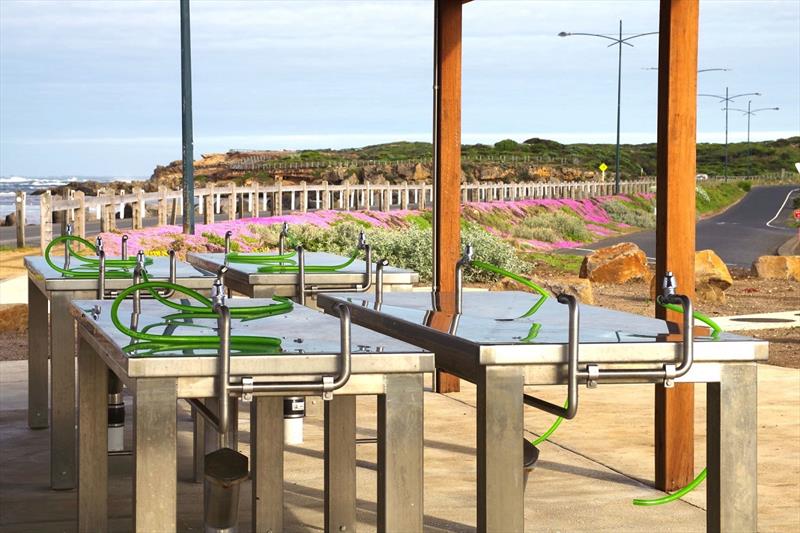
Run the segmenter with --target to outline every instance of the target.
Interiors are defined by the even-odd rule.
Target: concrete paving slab
[[[646,485],[652,478],[652,386],[605,386],[595,390],[581,389],[581,405],[577,419],[564,423],[549,443],[542,444],[540,461],[532,474],[526,494],[526,531],[703,531],[705,527],[703,486],[683,501],[650,509],[631,506],[631,498],[663,495]],[[0,362],[0,528],[4,531],[75,531],[76,491],[51,491],[48,487],[48,431],[32,431],[26,427],[26,361]],[[475,387],[465,382],[460,393],[448,395],[425,393],[425,531],[474,531],[476,522]],[[759,507],[761,531],[797,531],[800,502],[800,420],[800,371],[766,366],[760,367]],[[318,411],[305,419],[305,444],[286,448],[285,505],[288,531],[319,531],[323,525],[323,423]],[[179,476],[178,522],[180,531],[202,531],[202,486],[191,482],[191,422],[188,410],[183,406],[179,413]],[[358,508],[359,532],[376,530],[376,444],[363,444],[358,447]],[[110,462],[110,526],[113,532],[131,529],[131,457],[111,457]],[[358,399],[358,437],[376,436],[376,401],[373,396]],[[698,387],[697,429],[697,470],[704,464],[704,387]],[[529,438],[549,427],[553,417],[526,408],[526,426]],[[244,484],[241,496],[241,531],[249,531],[250,482]],[[248,414],[242,403],[240,427],[241,451],[249,454]],[[558,387],[533,389],[542,396],[557,402],[565,391]]]
[[[27,288],[27,275],[22,275],[0,281],[0,304],[28,304]]]

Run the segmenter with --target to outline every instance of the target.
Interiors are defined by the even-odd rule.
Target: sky
[[[344,148],[400,140],[431,140],[433,0],[357,1],[247,1],[193,0],[191,6],[195,155],[232,149]],[[180,20],[178,0],[58,1],[0,0],[0,176],[150,176],[155,166],[181,158]],[[542,137],[564,142],[615,142],[618,50],[602,38],[576,36],[558,38],[559,31],[614,34],[621,19],[625,36],[658,30],[658,1],[618,1],[476,0],[463,6],[463,143]],[[716,94],[763,93],[736,99],[735,107],[780,107],[780,111],[764,111],[752,117],[751,137],[754,141],[800,135],[800,0],[701,0],[698,67],[732,69],[698,74],[698,92]],[[657,35],[638,37],[622,50],[622,143],[655,142],[656,133],[657,79]],[[698,97],[698,142],[723,142],[725,115],[717,98]],[[730,142],[745,140],[747,120],[741,112],[729,111]]]

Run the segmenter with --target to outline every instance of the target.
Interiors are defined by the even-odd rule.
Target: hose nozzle
[[[463,265],[467,265],[471,263],[473,259],[474,253],[473,247],[471,244],[467,244],[464,249],[464,252],[459,262],[459,263]]]
[[[210,294],[212,303],[215,310],[219,306],[225,305],[225,289],[224,284],[220,276],[213,282]]]
[[[362,229],[359,234],[359,236],[357,246],[358,249],[361,250],[365,248],[367,244],[366,240],[365,233]]]
[[[98,252],[104,250],[104,244],[103,240],[101,236],[97,236],[95,240],[95,245]]]

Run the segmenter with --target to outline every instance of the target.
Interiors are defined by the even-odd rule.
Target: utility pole
[[[194,191],[193,152],[192,103],[191,68],[190,8],[190,0],[180,0],[181,54],[182,121],[182,158],[183,180],[183,234],[195,234]]]

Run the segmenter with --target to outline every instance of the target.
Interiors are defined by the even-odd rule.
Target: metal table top
[[[350,302],[353,321],[375,330],[441,353],[448,353],[482,364],[549,364],[565,362],[568,333],[568,309],[549,297],[535,314],[527,318],[519,318],[536,303],[538,296],[527,292],[506,291],[502,292],[464,292],[463,297],[463,315],[452,315],[432,311],[431,293],[385,293],[380,311],[374,310],[374,295],[359,293],[324,294],[319,296],[317,305],[326,310],[338,302]],[[634,363],[669,362],[680,356],[680,337],[667,340],[668,326],[664,320],[587,305],[580,305],[580,362]],[[767,360],[767,342],[723,332],[716,341],[708,337],[696,337],[694,358],[698,361],[742,361]],[[540,324],[539,333],[530,339],[534,323]]]
[[[228,266],[229,270],[225,278],[245,285],[260,286],[297,285],[299,281],[297,273],[262,273],[257,271],[260,265],[230,262]],[[364,280],[366,268],[364,260],[356,259],[353,263],[342,269],[335,272],[306,272],[306,282],[308,286],[317,285],[327,286],[344,285],[352,285],[360,283]],[[225,253],[189,253],[186,260],[195,266],[215,273],[224,263]],[[384,270],[384,284],[401,284],[410,285],[419,281],[418,273],[410,270],[387,266]],[[326,266],[342,264],[350,258],[325,252],[311,252],[305,251],[305,261],[307,266],[316,265]],[[373,274],[376,267],[373,263]]]
[[[231,371],[233,375],[262,376],[304,376],[333,373],[336,369],[336,361],[340,348],[340,319],[298,305],[289,313],[249,321],[233,320],[231,330],[232,336],[278,337],[281,341],[281,352],[277,354],[255,355],[231,355]],[[122,349],[132,341],[112,324],[110,313],[112,301],[75,300],[70,310],[80,326],[93,336],[98,348],[108,356],[130,377],[158,377],[205,376],[212,377],[217,375],[217,349],[166,352],[145,356],[127,353]],[[373,373],[426,372],[434,370],[433,355],[425,350],[353,324],[351,334],[352,374]],[[162,335],[167,327],[162,317],[173,311],[156,301],[143,300],[138,322],[138,331],[153,324],[161,324],[148,329],[149,333]],[[216,336],[217,320],[213,319],[193,319],[194,326],[176,326],[170,335],[191,335]],[[228,307],[266,305],[276,302],[268,299],[233,299],[228,302]],[[127,299],[121,303],[118,315],[124,324],[130,320],[133,302]],[[96,320],[91,315],[91,309],[99,305],[100,312]]]
[[[47,291],[68,291],[95,290],[98,283],[97,279],[82,279],[67,277],[50,267],[43,256],[28,256],[24,258],[24,263],[29,273],[29,277]],[[211,288],[215,275],[197,268],[186,262],[177,261],[176,278],[178,283],[187,287],[197,289],[204,289]],[[170,271],[169,258],[160,256],[148,257],[154,261],[146,267],[148,275],[153,279],[164,280],[169,278]],[[132,279],[115,279],[108,276],[105,281],[106,288],[110,290],[117,290],[129,287],[132,283]],[[52,256],[54,263],[59,266],[63,265],[63,256]],[[72,266],[77,266],[79,262],[73,259]]]

